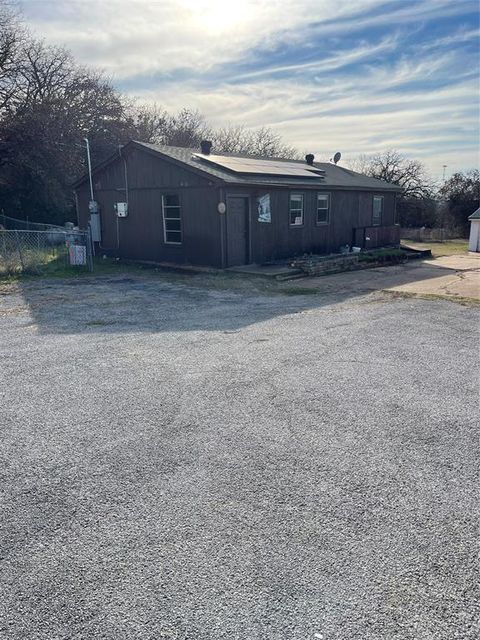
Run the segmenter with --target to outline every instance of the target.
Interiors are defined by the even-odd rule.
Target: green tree
[[[447,216],[447,221],[451,226],[456,228],[467,236],[469,227],[468,218],[479,206],[480,202],[480,172],[476,168],[468,171],[454,173],[443,185],[439,191],[440,197],[446,202]]]

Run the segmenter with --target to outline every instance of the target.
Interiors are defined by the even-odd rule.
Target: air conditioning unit
[[[124,202],[117,202],[115,206],[117,216],[122,218],[127,217],[128,213],[128,203]]]

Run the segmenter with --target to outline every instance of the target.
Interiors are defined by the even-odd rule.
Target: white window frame
[[[324,226],[330,224],[330,215],[331,195],[330,193],[322,192],[317,192],[317,196],[316,219],[316,225],[320,226]],[[327,212],[326,221],[319,221],[318,214],[319,210]],[[325,196],[327,199],[327,207],[319,207],[319,201],[320,197],[324,198]]]
[[[304,193],[292,192],[289,195],[289,206],[288,213],[289,219],[288,217],[290,227],[304,227]],[[301,197],[301,208],[294,208],[293,211],[301,211],[301,223],[291,222],[291,218],[292,208],[291,206],[293,197]]]
[[[394,202],[394,225],[396,226],[400,226],[399,215],[397,203],[397,196],[395,193],[393,198]]]
[[[183,227],[181,213],[181,208],[179,195],[171,193],[172,194],[162,194],[162,216],[163,220],[164,242],[165,244],[180,245],[183,243]],[[167,225],[166,223],[170,220],[180,221],[180,230],[167,230]],[[169,196],[175,196],[178,200],[178,205],[165,205],[165,198]],[[175,241],[167,240],[167,232],[172,233],[179,233],[181,239],[179,242]],[[178,210],[178,217],[170,217],[167,215],[169,209],[174,209]]]
[[[382,225],[384,210],[384,196],[382,195],[374,194],[372,200],[372,226],[380,226]],[[381,208],[380,213],[379,220],[378,222],[374,221],[376,220],[375,215],[375,200],[378,199],[381,201]]]

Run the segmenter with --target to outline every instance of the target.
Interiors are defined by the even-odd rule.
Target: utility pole
[[[442,177],[443,182],[445,182],[445,178],[447,165],[444,164],[443,167],[443,179]]]
[[[89,142],[88,138],[84,138],[86,145],[88,168],[89,175],[90,191],[91,200],[93,203],[94,199],[93,185],[92,176],[91,162],[90,149]]]

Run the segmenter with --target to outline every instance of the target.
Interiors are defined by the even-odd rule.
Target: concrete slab
[[[312,288],[316,289],[321,293],[355,293],[359,295],[369,292],[381,290],[404,292],[418,294],[441,295],[455,297],[464,297],[480,300],[480,260],[473,256],[448,256],[444,258],[409,262],[401,265],[381,267],[359,271],[348,272],[321,277],[305,278],[298,282],[292,282],[291,287]]]
[[[278,265],[262,265],[251,264],[245,265],[231,267],[225,270],[249,275],[257,275],[269,277],[275,277],[293,275],[302,272],[298,269],[294,269],[284,264]]]
[[[427,279],[422,280],[395,287],[391,287],[389,290],[394,291],[421,294],[450,296],[455,297],[470,298],[480,300],[480,271],[464,271],[453,273],[450,275]]]
[[[471,253],[438,257],[439,258],[424,261],[425,263],[450,269],[459,270],[473,270],[480,269],[480,254],[476,254],[472,252]]]

